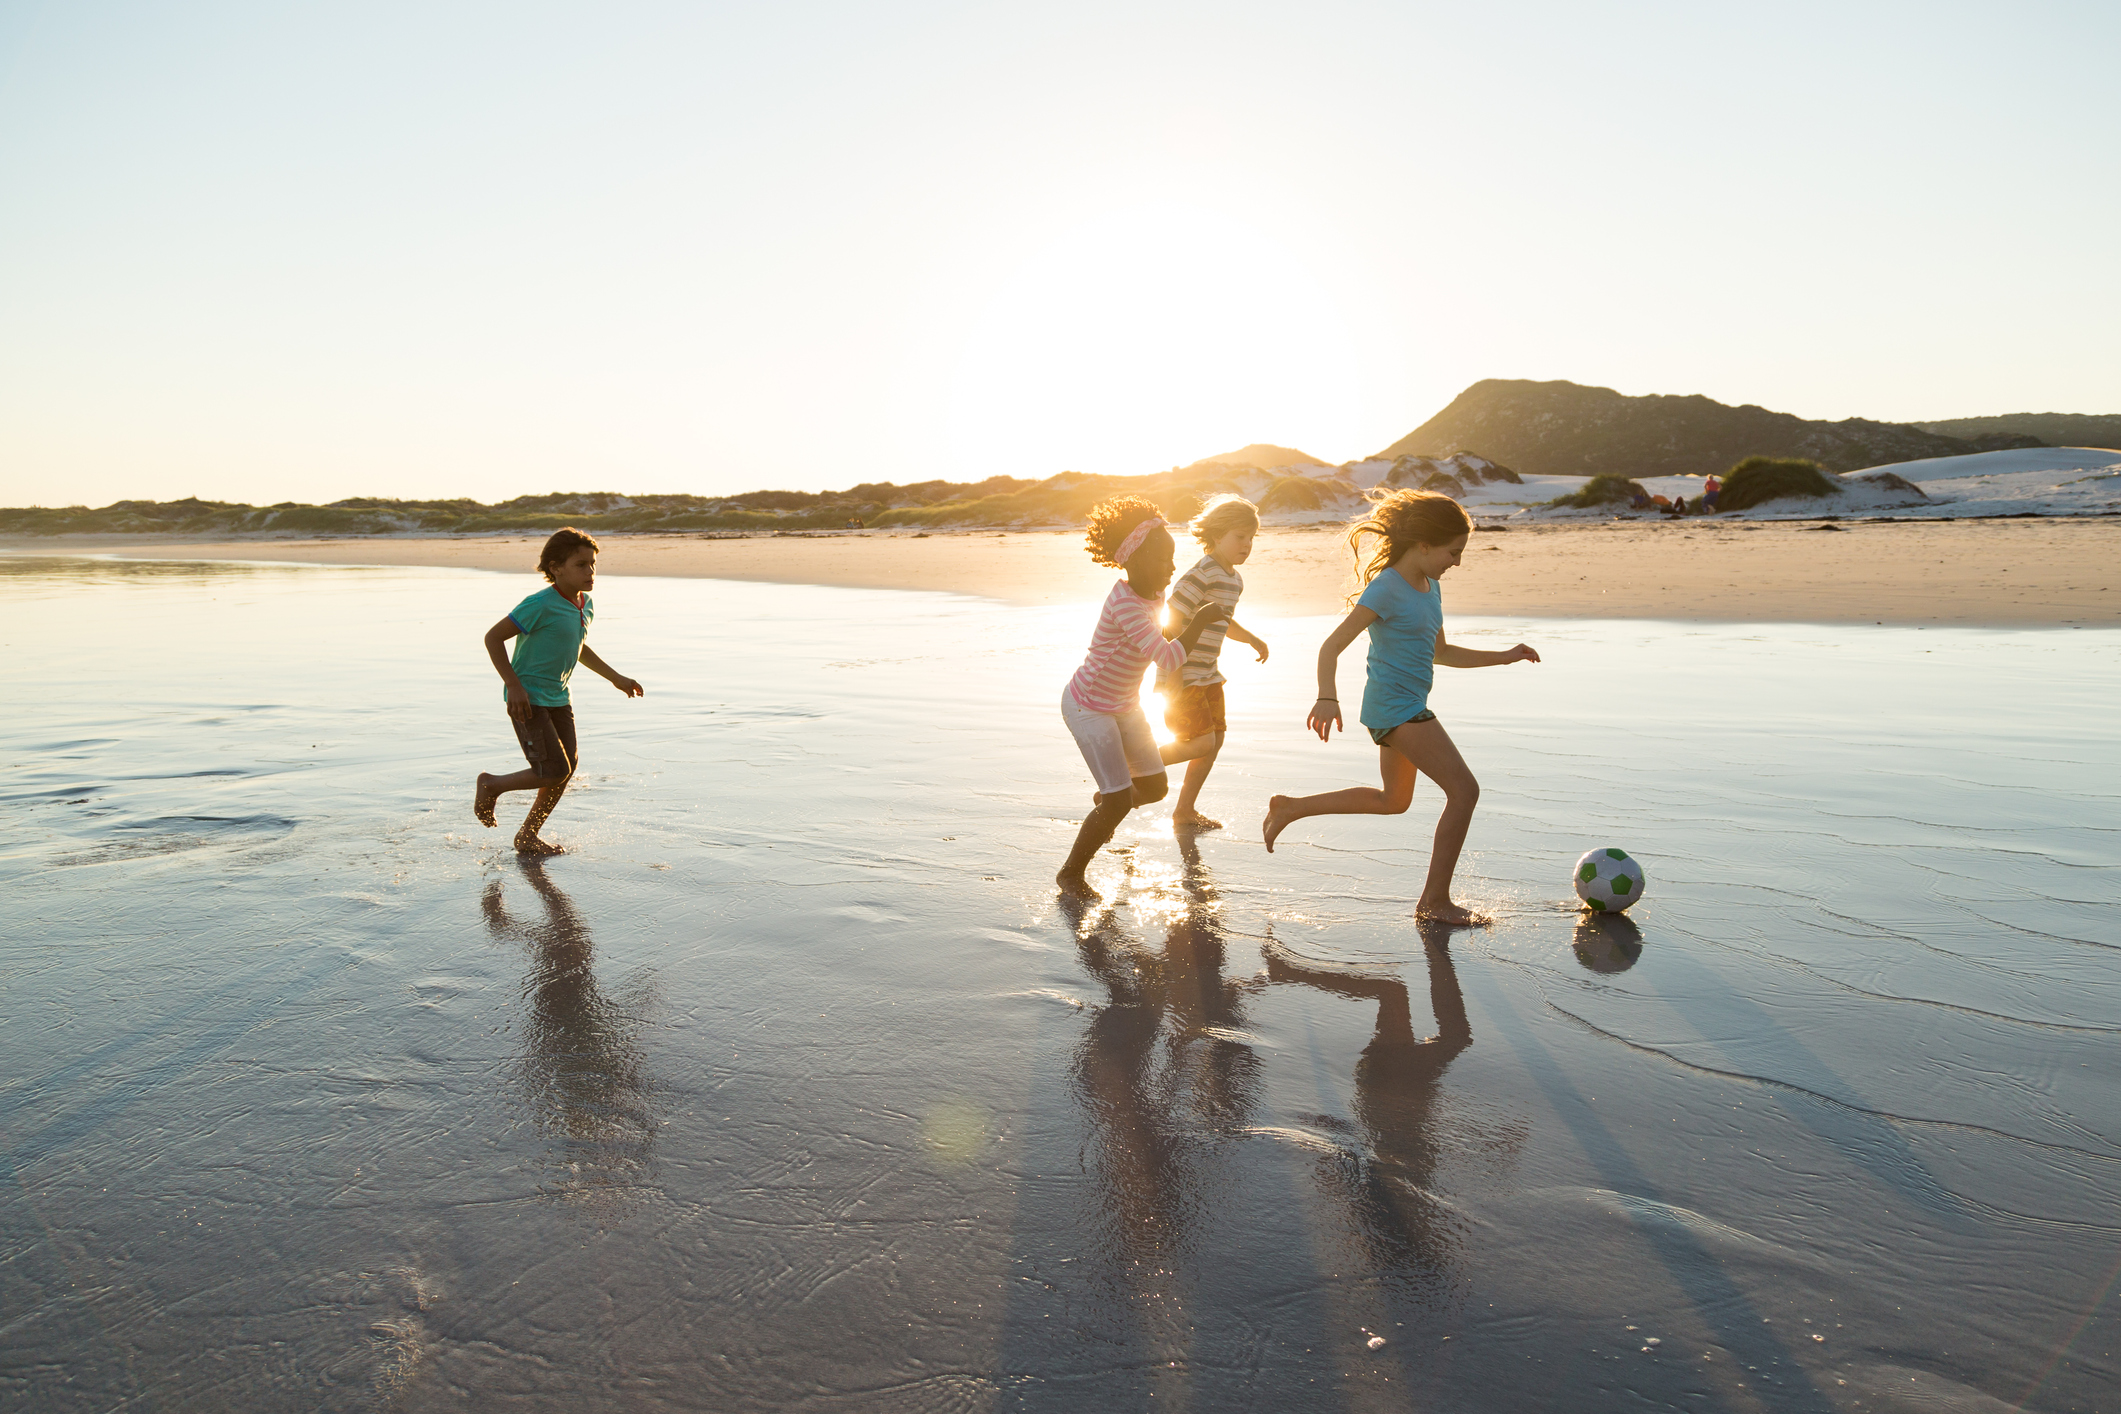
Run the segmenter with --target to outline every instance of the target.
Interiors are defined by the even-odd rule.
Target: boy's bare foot
[[[559,855],[565,852],[564,847],[546,841],[536,835],[526,836],[519,834],[513,843],[517,854],[540,857]]]
[[[498,795],[491,787],[492,775],[481,772],[477,778],[474,803],[474,813],[479,822],[490,829],[496,827],[495,808]]]
[[[1098,900],[1102,897],[1088,882],[1084,875],[1078,872],[1072,873],[1064,869],[1056,875],[1056,883],[1062,893],[1070,897],[1091,900]]]
[[[1270,797],[1269,808],[1262,824],[1263,835],[1266,848],[1269,853],[1273,852],[1276,839],[1283,829],[1296,818],[1286,811],[1291,798],[1281,795]]]
[[[1466,927],[1486,926],[1494,921],[1491,916],[1471,911],[1447,900],[1440,905],[1418,905],[1415,916],[1418,921],[1437,923],[1447,926]]]
[[[1171,818],[1174,829],[1183,829],[1195,831],[1208,831],[1222,828],[1222,822],[1210,818],[1193,811],[1181,812],[1174,811]]]

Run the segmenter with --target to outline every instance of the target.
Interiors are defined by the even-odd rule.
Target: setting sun
[[[952,446],[959,476],[1048,475],[1061,468],[1112,473],[1147,471],[1260,439],[1268,427],[1300,446],[1323,439],[1344,456],[1367,450],[1338,445],[1355,419],[1361,368],[1350,347],[1351,317],[1301,248],[1226,213],[1172,203],[1114,211],[1071,228],[1025,258],[996,289],[964,345],[951,402]]]

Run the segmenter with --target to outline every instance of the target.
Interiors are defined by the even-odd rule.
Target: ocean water
[[[723,1410],[2096,1409],[2116,1407],[2121,1166],[2121,634],[1453,619],[1454,639],[1538,645],[1546,663],[1440,675],[1434,704],[1484,785],[1459,895],[1497,914],[1493,928],[1426,935],[1410,921],[1438,799],[1425,784],[1407,816],[1300,821],[1267,856],[1256,833],[1266,795],[1375,782],[1374,747],[1302,733],[1313,654],[1331,618],[1253,621],[1275,657],[1227,653],[1233,736],[1202,803],[1230,828],[1180,841],[1152,808],[1092,870],[1106,904],[1063,909],[1049,885],[1092,789],[1053,704],[1088,635],[1094,606],[1032,611],[961,597],[607,576],[592,643],[650,694],[632,702],[578,672],[583,771],[547,831],[569,854],[524,864],[506,848],[525,795],[487,832],[469,815],[472,774],[518,764],[479,636],[536,581],[454,572],[44,558],[0,560],[9,595],[0,850],[0,1405],[28,1410],[675,1409]],[[1643,860],[1650,892],[1627,918],[1585,925],[1566,885],[1574,857],[1608,844]]]

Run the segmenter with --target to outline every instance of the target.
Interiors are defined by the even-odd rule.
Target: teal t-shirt
[[[1369,627],[1368,674],[1359,718],[1364,726],[1387,731],[1412,719],[1426,709],[1426,699],[1432,685],[1435,644],[1442,625],[1440,585],[1430,578],[1427,591],[1417,591],[1398,570],[1388,568],[1371,581],[1357,602],[1379,616]]]
[[[526,688],[532,705],[550,707],[570,705],[568,684],[594,616],[591,596],[584,594],[579,608],[550,585],[523,600],[508,615],[520,631],[511,659],[511,666]]]

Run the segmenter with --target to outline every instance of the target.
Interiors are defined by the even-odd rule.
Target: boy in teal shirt
[[[495,803],[502,793],[535,787],[539,794],[513,842],[518,853],[550,856],[564,851],[539,837],[540,828],[558,802],[578,764],[576,732],[568,685],[575,663],[583,663],[629,697],[645,695],[641,684],[612,670],[585,642],[595,612],[590,597],[598,545],[591,537],[570,527],[553,533],[540,555],[539,569],[550,585],[525,599],[486,633],[484,642],[493,665],[504,681],[507,710],[530,767],[500,777],[484,772],[477,777],[474,811],[482,825],[495,827]],[[520,638],[511,657],[504,655],[503,645],[511,638]]]

